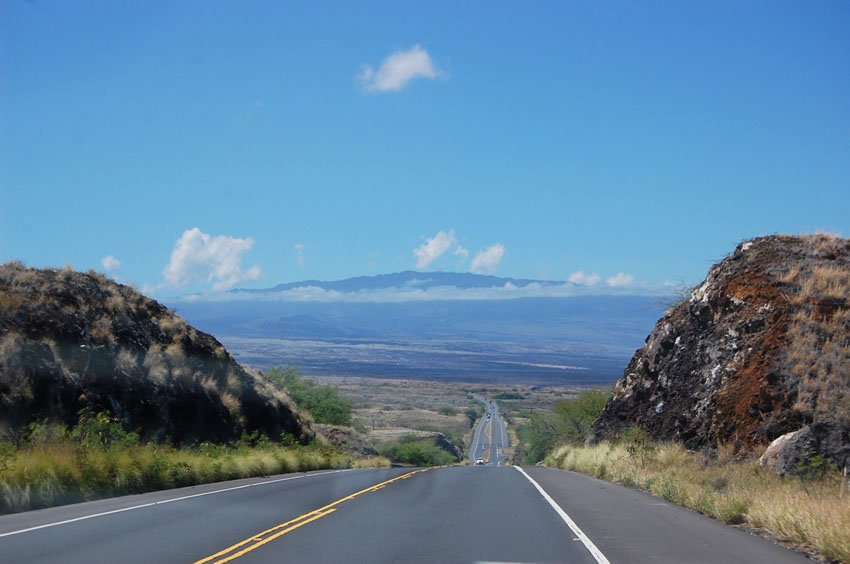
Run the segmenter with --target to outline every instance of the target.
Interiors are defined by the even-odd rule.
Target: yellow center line
[[[371,486],[342,498],[322,507],[301,515],[250,537],[218,552],[195,562],[194,564],[203,564],[214,561],[218,563],[225,563],[240,557],[247,553],[300,527],[336,511],[335,506],[366,493],[377,491],[394,482],[406,479],[416,474],[430,470],[426,468],[410,472]]]
[[[490,418],[488,429],[488,438],[489,440],[487,453],[484,461],[489,463],[492,451],[492,436],[493,422]]]
[[[294,525],[290,526],[275,534],[261,540],[258,540],[255,544],[243,549],[240,551],[220,559],[216,563],[225,563],[236,559],[251,551],[252,551],[300,527],[336,511],[335,508],[315,515]]]

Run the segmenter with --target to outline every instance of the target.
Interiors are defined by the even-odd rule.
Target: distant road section
[[[484,465],[501,466],[506,460],[502,450],[510,446],[510,440],[505,423],[501,417],[496,403],[476,394],[473,394],[476,399],[485,404],[485,415],[479,419],[475,428],[469,451],[469,465],[476,465],[476,460],[483,460]]]
[[[555,469],[497,467],[483,467],[404,468],[319,472],[237,481],[106,500],[0,517],[0,563],[191,563],[234,562],[267,563],[430,563],[434,562],[637,563],[806,563],[804,558],[761,539],[631,489]]]

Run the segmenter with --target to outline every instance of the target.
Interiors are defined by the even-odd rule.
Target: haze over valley
[[[263,368],[295,364],[308,374],[469,381],[517,382],[550,385],[610,385],[619,375],[671,298],[659,296],[670,287],[648,291],[660,295],[595,295],[570,282],[520,280],[463,273],[404,273],[329,282],[310,281],[282,284],[267,290],[234,290],[222,296],[189,296],[169,304],[192,324],[218,337],[241,363]]]

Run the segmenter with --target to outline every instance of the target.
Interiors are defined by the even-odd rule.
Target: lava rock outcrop
[[[745,451],[816,422],[830,423],[838,437],[850,424],[850,240],[820,233],[812,236],[769,236],[743,242],[728,257],[711,267],[705,280],[659,320],[643,346],[636,353],[615,388],[614,395],[591,429],[595,440],[612,437],[628,426],[642,426],[654,439],[682,441],[688,448],[698,448],[730,442]]]
[[[243,433],[263,433],[273,438],[288,434],[305,443],[315,436],[308,419],[301,416],[288,397],[259,374],[241,367],[215,338],[188,325],[172,311],[125,285],[118,284],[95,272],[81,273],[66,269],[33,269],[16,262],[0,266],[0,436],[16,437],[32,422],[43,421],[74,425],[82,408],[97,412],[108,410],[146,440],[165,440],[178,444],[206,441],[225,442],[239,438]]]

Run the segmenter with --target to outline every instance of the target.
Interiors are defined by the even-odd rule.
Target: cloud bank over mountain
[[[235,289],[230,291],[183,296],[178,300],[187,302],[202,301],[278,301],[311,302],[386,303],[400,302],[509,300],[528,298],[566,298],[578,296],[609,295],[666,296],[674,294],[675,286],[671,284],[656,285],[633,282],[629,285],[611,286],[580,284],[570,281],[550,281],[506,278],[467,273],[405,271],[407,272],[326,282],[310,280],[285,284],[262,290]]]

